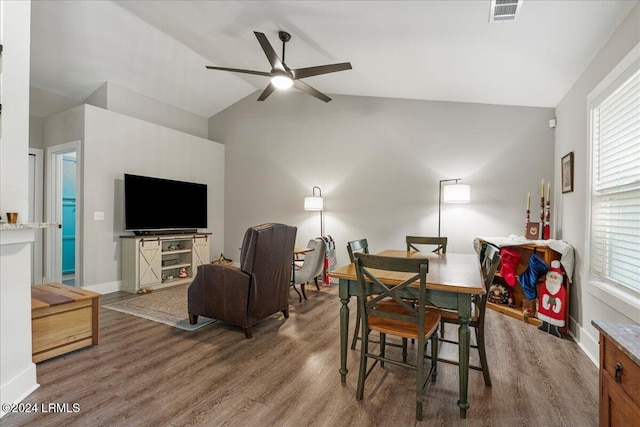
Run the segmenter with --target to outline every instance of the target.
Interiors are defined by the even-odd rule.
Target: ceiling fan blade
[[[326,65],[310,67],[296,69],[292,71],[295,79],[305,78],[318,75],[353,69],[349,62],[344,63]]]
[[[284,70],[284,66],[272,47],[265,35],[262,33],[254,31],[254,33],[258,40],[262,48],[270,63],[272,68],[276,68]]]
[[[258,101],[264,101],[270,94],[274,92],[276,88],[273,84],[274,83],[270,83],[264,90],[258,99]]]
[[[299,80],[293,80],[293,86],[299,90],[315,97],[325,102],[331,101],[331,98],[320,92],[314,88],[307,84]]]
[[[271,76],[271,72],[266,72],[249,70],[232,68],[224,67],[210,66],[206,66],[207,69],[209,69],[227,71],[241,73],[257,75],[264,76]]]

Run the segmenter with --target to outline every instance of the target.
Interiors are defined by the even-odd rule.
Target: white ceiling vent
[[[514,21],[517,17],[522,7],[523,0],[491,0],[490,7],[490,16],[489,21],[490,23],[497,22],[505,22]]]

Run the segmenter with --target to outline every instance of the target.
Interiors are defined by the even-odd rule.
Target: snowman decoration
[[[566,291],[563,285],[563,272],[559,261],[555,260],[551,262],[551,266],[546,275],[546,279],[540,290],[539,297],[538,312],[537,316],[543,323],[537,328],[543,331],[558,337],[563,338],[557,327],[565,327],[566,299]]]

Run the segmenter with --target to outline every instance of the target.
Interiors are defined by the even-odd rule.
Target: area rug
[[[121,312],[172,326],[183,330],[192,331],[200,328],[217,320],[198,316],[198,322],[194,325],[189,324],[188,318],[187,301],[187,286],[178,286],[176,287],[154,291],[150,293],[141,295],[114,303],[103,305],[102,307],[108,309]]]

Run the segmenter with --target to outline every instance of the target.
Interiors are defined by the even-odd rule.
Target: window
[[[617,67],[607,79],[590,96],[589,106],[591,123],[591,164],[589,276],[590,282],[623,299],[630,298],[640,302],[640,60],[638,56],[638,46],[634,51],[637,57],[633,60],[626,59],[626,68]]]

